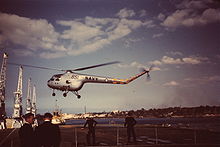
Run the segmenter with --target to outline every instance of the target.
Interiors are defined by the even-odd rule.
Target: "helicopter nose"
[[[47,83],[47,84],[50,88],[51,84],[51,80],[48,80]]]

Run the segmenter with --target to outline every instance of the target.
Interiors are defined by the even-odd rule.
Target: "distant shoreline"
[[[215,115],[217,116],[177,116],[163,117],[152,117],[154,116],[150,117],[135,117],[133,118],[142,119],[158,119],[163,118],[161,119],[166,118],[164,119],[173,118],[187,118],[185,119],[190,118],[220,118],[220,115]],[[92,117],[95,119],[122,119],[126,117],[124,117]],[[74,119],[76,120],[87,119],[85,118],[69,118],[64,120],[70,120]]]

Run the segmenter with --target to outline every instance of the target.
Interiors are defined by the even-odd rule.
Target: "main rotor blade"
[[[44,69],[49,70],[63,71],[66,71],[64,70],[58,69],[45,67],[37,66],[30,65],[22,64],[13,63],[9,63],[7,64],[18,66],[24,66],[34,68]]]
[[[115,62],[110,62],[102,64],[95,65],[81,68],[78,68],[71,71],[78,71],[85,70],[98,67],[103,66],[109,65],[112,64],[121,63],[118,61],[113,61]]]

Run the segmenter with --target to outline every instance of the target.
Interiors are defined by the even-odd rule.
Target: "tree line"
[[[110,117],[124,117],[126,116],[128,112],[132,112],[134,116],[139,117],[201,117],[216,116],[220,116],[220,106],[200,106],[196,107],[171,107],[165,108],[151,109],[145,110],[147,109],[142,108],[139,110],[122,111],[116,112],[117,113],[112,112],[107,115]]]

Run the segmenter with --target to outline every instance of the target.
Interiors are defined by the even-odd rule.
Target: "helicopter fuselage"
[[[50,80],[48,80],[47,84],[50,88],[59,90],[64,91],[78,91],[82,88],[85,83],[100,83],[119,84],[127,84],[136,79],[144,74],[150,72],[146,70],[135,76],[128,79],[121,79],[104,77],[89,75],[75,73],[71,71],[67,71],[66,73],[61,74],[53,75]]]
[[[80,74],[69,71],[67,71],[67,72],[63,74],[59,74],[52,76],[52,77],[47,83],[48,87],[59,90],[64,91],[78,91],[82,88],[85,83],[114,83],[114,80],[117,80],[115,79],[104,77],[88,75]],[[121,79],[121,84],[123,84],[122,81]],[[125,82],[124,84],[126,84]]]

